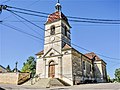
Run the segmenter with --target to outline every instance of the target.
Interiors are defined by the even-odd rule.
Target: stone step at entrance
[[[50,87],[55,86],[64,86],[64,84],[60,82],[57,78],[52,78],[50,81]]]
[[[28,81],[21,85],[27,85],[28,87],[28,85],[32,86],[43,87],[49,88],[49,87],[62,86],[71,86],[62,80],[58,78],[41,78],[37,81],[36,79],[36,82],[34,82],[31,80]]]

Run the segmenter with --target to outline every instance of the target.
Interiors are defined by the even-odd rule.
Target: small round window
[[[64,54],[68,54],[67,50]]]
[[[54,56],[54,53],[50,53],[50,56]]]

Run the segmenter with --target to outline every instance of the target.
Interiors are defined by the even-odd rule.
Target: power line
[[[86,20],[99,21],[120,21],[120,20],[116,20],[104,19],[99,19],[89,18],[85,18],[72,16],[66,16],[69,18],[82,20]],[[9,6],[6,7],[11,8],[25,11],[29,11],[30,12],[42,14],[49,15],[51,13],[40,12],[26,9],[20,8]]]
[[[30,23],[36,26],[36,24],[33,23],[25,18],[24,18],[21,16],[13,12],[13,14],[17,16]],[[45,29],[39,26],[40,27],[37,26],[39,28],[44,31],[45,31]],[[8,11],[11,11],[9,10],[5,9]],[[60,38],[59,36],[58,38]],[[12,14],[12,11],[11,12]],[[50,32],[49,31],[49,33],[50,33]]]
[[[8,11],[9,11],[19,17],[26,21],[39,28],[43,30],[45,30],[43,28],[37,25],[26,19],[17,14],[10,10],[6,9]]]
[[[98,19],[86,18],[76,17],[70,16],[66,16],[69,18],[75,19],[79,19],[82,20],[80,19],[88,20],[101,21],[120,21],[120,20],[115,20],[103,19]]]
[[[84,22],[89,23],[93,23],[106,24],[120,24],[120,23],[114,22],[103,22],[99,21],[101,22],[95,21],[89,21],[77,20],[70,20],[69,18],[69,21],[76,22]]]
[[[40,38],[36,36],[23,31],[23,30],[20,29],[12,25],[7,24],[7,25],[2,23],[2,21],[0,21],[0,24],[4,26],[8,27],[14,30],[27,35],[38,39],[43,41],[44,43],[44,39]],[[43,38],[44,38],[44,37],[43,36]]]
[[[106,24],[120,24],[120,22],[114,22],[116,21],[112,22],[107,22],[111,20],[86,20],[88,21],[82,20],[78,20],[68,19],[69,21],[74,22],[80,22],[93,23]],[[29,15],[41,17],[47,18],[47,16],[34,14],[24,12],[13,10],[5,9],[9,11],[10,11],[24,14]],[[51,16],[51,18],[52,18],[52,17]],[[113,21],[113,20],[112,19],[112,21]],[[119,21],[119,20],[118,19],[118,21]]]
[[[21,13],[23,14],[35,16],[47,18],[47,16],[40,15],[28,13],[19,11],[6,9],[6,10],[14,12]]]
[[[22,22],[24,25],[34,32],[38,35],[40,35],[39,32],[38,32],[34,30],[24,22]],[[21,20],[13,14],[20,22]]]
[[[120,59],[116,58],[109,57],[98,53],[96,53],[97,55],[107,58],[116,60],[120,60]],[[90,50],[86,49],[75,44],[71,43],[73,45],[77,47],[86,51],[91,52]]]
[[[15,7],[5,5],[9,8],[18,9],[18,10],[29,11],[30,12],[42,14],[49,15],[49,13],[47,13],[36,11],[26,9]]]
[[[6,20],[2,19],[2,21],[7,22],[28,22],[24,20],[17,21],[19,20]],[[45,22],[45,20],[41,21],[37,20],[29,20],[32,22]]]
[[[48,18],[47,16],[40,15],[28,13],[19,11],[6,9],[4,10],[12,11],[14,13],[15,12],[25,14],[35,16],[41,17]],[[51,18],[53,18],[52,16]]]
[[[10,25],[6,24],[8,25],[1,23],[0,24],[2,25],[10,28],[14,30],[27,35],[35,38],[41,40],[45,40],[43,39],[38,37],[28,33],[23,31],[19,29],[14,26]]]
[[[46,30],[40,27],[28,20],[15,13],[10,10],[6,10],[9,11],[14,14],[23,19],[26,21],[27,21],[32,24],[43,30]],[[95,54],[99,54],[97,55],[107,58],[116,60],[120,60],[120,59],[116,58],[109,57],[98,53]],[[71,43],[73,45],[77,47],[86,51],[91,52],[91,51],[79,46],[75,44]],[[59,36],[59,38],[60,38],[60,37]],[[64,40],[64,42],[65,42],[65,41]]]
[[[8,16],[2,19],[2,21],[8,19],[6,18],[10,18],[11,15]]]

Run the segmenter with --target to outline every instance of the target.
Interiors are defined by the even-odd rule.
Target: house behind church
[[[1,64],[0,67],[0,73],[4,73],[7,72],[6,68],[4,68]]]
[[[44,46],[44,50],[36,54],[37,58],[36,69],[36,75],[40,75],[40,78],[58,78],[71,85],[73,85],[84,82],[87,80],[95,80],[98,82],[106,82],[107,79],[105,78],[107,77],[106,70],[106,63],[94,53],[93,52],[91,53],[83,54],[78,51],[71,46],[71,39],[70,35],[71,33],[70,29],[71,27],[66,16],[61,12],[61,6],[58,2],[55,7],[56,9],[56,11],[48,16],[48,18],[45,24],[45,31]]]

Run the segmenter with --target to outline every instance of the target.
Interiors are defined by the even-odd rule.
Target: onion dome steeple
[[[58,1],[56,5],[55,4],[56,11],[61,11],[61,7],[62,8],[59,2],[59,0]]]

